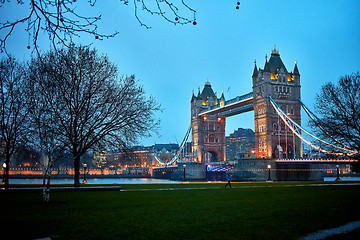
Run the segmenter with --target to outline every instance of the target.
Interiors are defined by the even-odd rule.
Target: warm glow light
[[[207,118],[205,115],[203,119],[205,120],[203,121],[207,120]]]
[[[268,165],[267,168],[270,169],[271,169],[271,165]]]
[[[278,74],[275,74],[271,73],[271,78],[272,80],[276,80],[278,76]]]
[[[4,161],[3,165],[3,168],[6,168],[6,163]]]
[[[221,120],[220,116],[218,119],[218,122],[222,121]]]

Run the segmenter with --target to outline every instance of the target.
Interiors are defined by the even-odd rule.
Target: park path
[[[355,222],[350,222],[342,226],[335,228],[330,229],[320,230],[314,233],[308,235],[299,239],[300,240],[317,240],[324,239],[326,238],[334,235],[347,233],[352,231],[358,228],[360,228],[360,221],[353,221]]]

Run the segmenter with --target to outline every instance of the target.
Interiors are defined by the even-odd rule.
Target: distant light
[[[218,122],[222,121],[221,120],[220,116],[219,118],[218,116]]]
[[[267,165],[267,168],[270,169],[271,169],[271,165]]]
[[[3,164],[3,168],[7,168],[5,167],[7,166],[5,162]]]

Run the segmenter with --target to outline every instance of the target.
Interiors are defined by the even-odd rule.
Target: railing
[[[275,161],[278,163],[350,163],[357,162],[357,160],[351,159],[276,159]]]
[[[225,106],[233,103],[241,101],[246,99],[254,97],[253,96],[253,92],[250,92],[250,93],[240,96],[238,96],[232,99],[225,101]]]

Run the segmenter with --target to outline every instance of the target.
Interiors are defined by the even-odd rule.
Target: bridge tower
[[[200,94],[200,87],[196,97],[193,91],[191,102],[191,116],[192,138],[192,152],[200,163],[225,161],[225,117],[219,117],[212,115],[197,116],[201,110],[208,109],[214,106],[223,105],[225,101],[223,93],[219,100],[213,90],[209,81],[207,81],[201,93]]]
[[[280,55],[275,46],[268,62],[267,55],[265,64],[263,69],[257,68],[256,61],[252,77],[253,83],[253,98],[255,129],[255,147],[256,151],[255,156],[257,158],[298,158],[302,156],[302,149],[301,140],[295,136],[278,116],[269,101],[269,94],[284,112],[301,126],[301,116],[300,114],[301,106],[298,100],[300,97],[300,76],[297,65],[296,59],[294,68],[292,72],[288,72],[280,57]]]

